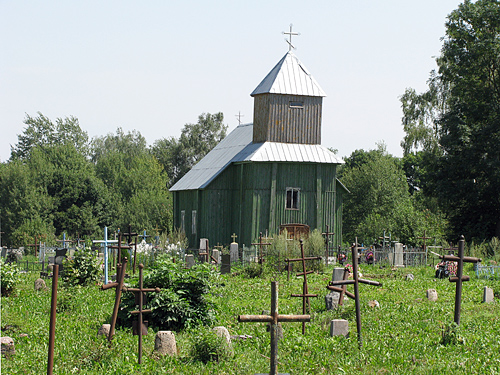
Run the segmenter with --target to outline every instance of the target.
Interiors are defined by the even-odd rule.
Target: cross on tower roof
[[[238,123],[240,126],[242,122],[241,117],[244,117],[244,114],[243,116],[239,110],[239,113],[236,115],[235,115],[238,119]]]
[[[292,41],[292,36],[294,35],[299,36],[300,34],[301,33],[293,32],[292,33],[293,24],[290,24],[290,31],[288,32],[282,32],[282,34],[289,35],[289,40],[285,39],[285,40],[289,45],[289,50],[290,52],[292,48],[295,49],[295,46],[293,46]]]

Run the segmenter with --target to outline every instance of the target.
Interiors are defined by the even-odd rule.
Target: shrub
[[[211,286],[212,269],[206,264],[196,265],[190,269],[184,269],[182,263],[173,263],[169,255],[160,255],[157,260],[151,272],[144,277],[143,286],[147,288],[161,288],[161,293],[148,293],[148,306],[152,311],[147,317],[150,326],[162,329],[176,331],[200,324],[209,324],[213,319],[213,305],[206,298]],[[130,326],[135,318],[131,316],[130,311],[136,310],[135,299],[133,293],[127,293],[123,296],[119,316],[121,325]]]
[[[1,296],[9,296],[15,289],[16,284],[18,283],[20,274],[18,269],[15,263],[7,263],[0,257],[0,272]]]
[[[215,331],[206,327],[204,327],[199,329],[196,335],[191,338],[190,355],[193,359],[204,363],[211,362],[218,362],[231,356],[231,350],[224,337],[218,336]]]
[[[63,281],[70,286],[81,285],[83,286],[88,285],[98,279],[100,268],[99,260],[91,252],[77,251],[73,258],[66,258],[63,263]]]
[[[307,269],[317,271],[323,272],[324,270],[325,243],[325,240],[320,230],[314,229],[310,234],[307,240],[304,241],[304,248],[306,257],[322,257],[322,261],[318,261],[312,260],[307,262]]]

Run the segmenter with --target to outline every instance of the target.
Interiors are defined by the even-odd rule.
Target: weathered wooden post
[[[464,257],[464,251],[465,241],[464,236],[461,236],[459,243],[458,250],[458,256],[450,255],[439,255],[440,258],[446,261],[453,261],[457,262],[457,275],[449,278],[449,282],[455,282],[456,284],[455,303],[454,320],[457,325],[461,324],[460,323],[461,300],[462,290],[462,282],[471,280],[469,276],[463,276],[463,262],[472,263],[476,263],[481,262],[481,258],[471,257]]]
[[[270,375],[277,375],[278,339],[277,334],[278,322],[310,322],[310,315],[280,315],[278,312],[278,299],[277,282],[272,280],[271,285],[271,315],[238,315],[238,322],[264,322],[271,323],[270,328],[271,343],[270,368]]]

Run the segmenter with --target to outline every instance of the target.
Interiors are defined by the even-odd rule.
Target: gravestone
[[[230,244],[230,262],[233,263],[237,262],[239,259],[238,248],[238,244],[234,242]]]
[[[438,297],[437,291],[434,289],[428,289],[427,292],[427,297],[429,301],[437,301]]]
[[[200,239],[199,252],[199,260],[203,262],[209,261],[209,250],[208,239],[206,238],[202,238]]]
[[[7,248],[3,247],[2,246],[1,253],[1,257],[4,258],[6,257],[7,253]]]
[[[15,354],[15,349],[14,340],[10,337],[6,336],[0,338],[1,346],[1,354],[4,356],[12,355]]]
[[[187,269],[188,268],[192,268],[194,265],[195,264],[194,257],[192,254],[189,254],[185,256],[185,261]]]
[[[234,355],[234,351],[232,347],[231,337],[228,330],[223,326],[218,326],[213,328],[213,330],[216,334],[219,337],[223,338],[225,346],[229,355],[232,356]]]
[[[230,254],[222,254],[221,259],[221,271],[220,269],[221,274],[226,274],[231,272],[231,259]]]
[[[331,337],[336,336],[342,336],[347,337],[349,336],[349,332],[348,321],[343,319],[335,319],[330,321],[330,335]]]
[[[35,280],[34,285],[34,289],[35,291],[44,290],[46,289],[46,285],[44,280],[40,278],[39,278]]]
[[[335,291],[332,291],[325,296],[325,300],[326,310],[333,310],[337,308],[339,304],[340,297],[340,293]]]
[[[332,281],[338,281],[343,280],[344,274],[344,268],[340,267],[335,267],[333,270],[332,277]]]
[[[394,266],[397,267],[404,267],[403,250],[403,244],[401,243],[395,243],[394,248]]]
[[[168,355],[173,356],[177,355],[177,351],[175,335],[172,331],[158,331],[155,337],[155,351],[162,355]]]
[[[485,286],[484,288],[483,295],[483,303],[492,303],[494,300],[494,296],[493,289],[490,288]]]
[[[107,339],[108,337],[110,332],[111,324],[103,324],[99,329],[97,335],[104,335]]]
[[[326,309],[328,310],[332,310],[336,309],[339,305],[340,299],[340,292],[334,291],[329,292],[325,297],[325,301]],[[339,281],[343,280],[344,276],[345,268],[339,267],[335,267],[333,270],[332,277],[332,281]]]
[[[218,264],[220,264],[221,259],[220,258],[220,251],[218,249],[214,249],[212,252],[212,258],[216,260],[214,261]]]

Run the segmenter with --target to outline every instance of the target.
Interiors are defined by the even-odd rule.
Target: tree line
[[[403,113],[402,124],[405,134],[401,144],[404,153],[401,159],[388,154],[383,143],[373,150],[354,150],[339,171],[340,180],[352,192],[345,197],[344,208],[343,239],[351,243],[356,236],[367,245],[378,241],[384,232],[393,238],[408,244],[421,243],[424,236],[456,242],[460,235],[481,241],[500,236],[500,3],[495,0],[480,0],[473,2],[467,0],[448,15],[441,53],[436,60],[438,68],[430,73],[427,90],[421,94],[409,87],[400,98]],[[130,224],[135,228],[169,230],[172,226],[172,199],[168,189],[225,136],[227,130],[222,113],[200,115],[197,124],[185,124],[179,138],[163,138],[148,146],[143,136],[136,130],[126,133],[119,127],[115,133],[90,139],[74,117],[58,118],[54,123],[39,112],[37,117],[26,116],[24,130],[11,150],[11,158],[0,166],[0,213],[4,244],[17,245],[32,243],[35,235],[45,234],[48,240],[65,232],[73,236],[100,236],[104,226],[125,228]]]

